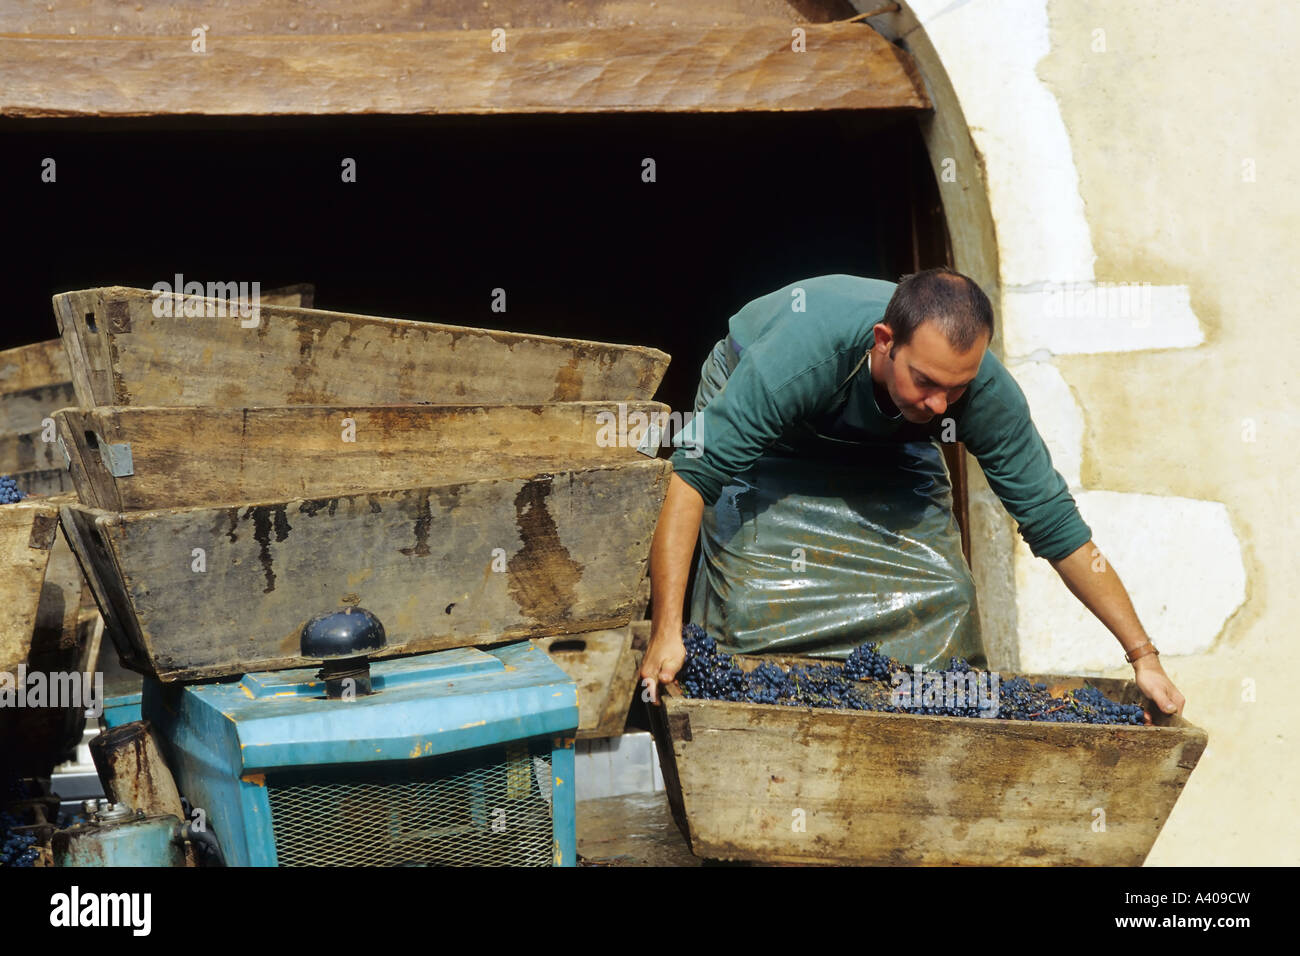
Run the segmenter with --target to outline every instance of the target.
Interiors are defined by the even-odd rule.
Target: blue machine
[[[181,867],[186,865],[185,842],[185,827],[177,817],[164,814],[148,816],[123,805],[110,805],[104,800],[100,809],[90,813],[86,821],[55,832],[52,837],[52,849],[55,867],[151,867],[162,866]]]
[[[178,787],[216,836],[229,865],[575,865],[576,841],[573,737],[578,723],[576,684],[543,652],[527,641],[486,651],[466,648],[373,662],[360,686],[373,692],[331,697],[316,668],[252,673],[235,682],[177,686],[145,681],[141,711],[161,732]]]
[[[142,695],[139,691],[132,693],[105,697],[104,709],[100,719],[103,730],[111,729],[141,719],[141,705]]]

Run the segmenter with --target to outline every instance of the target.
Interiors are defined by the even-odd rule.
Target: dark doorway
[[[315,283],[317,308],[651,345],[674,357],[658,397],[675,408],[690,407],[701,362],[734,313],[750,299],[801,278],[837,272],[888,278],[948,261],[947,240],[935,184],[913,115],[826,111],[822,113],[531,115],[467,117],[342,117],[305,119],[13,120],[0,124],[0,167],[10,187],[5,275],[10,296],[0,349],[55,337],[50,295],[100,285],[151,286],[179,274],[202,281],[260,281],[263,288],[305,281]],[[357,183],[340,181],[345,156],[357,161]],[[495,288],[506,290],[508,312],[490,311]],[[56,160],[56,183],[40,181],[45,157]],[[654,159],[656,182],[641,181],[645,158]]]

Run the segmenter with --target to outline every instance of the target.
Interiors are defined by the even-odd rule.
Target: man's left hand
[[[1135,681],[1139,689],[1158,707],[1166,714],[1181,714],[1186,700],[1166,674],[1156,655],[1147,655],[1134,662]],[[1150,714],[1144,710],[1144,724],[1151,725],[1152,721]]]

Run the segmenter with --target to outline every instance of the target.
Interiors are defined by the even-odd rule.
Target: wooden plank
[[[863,23],[803,24],[805,51],[792,50],[792,23],[782,19],[764,19],[723,26],[701,23],[639,24],[634,28],[510,28],[504,33],[505,51],[494,51],[492,28],[358,35],[252,35],[216,26],[201,54],[192,52],[189,31],[170,36],[0,35],[0,71],[6,76],[0,116],[64,116],[386,114],[574,113],[616,111],[753,111],[851,109],[924,110],[930,105],[912,58]]]
[[[533,640],[577,683],[580,715],[577,738],[605,738],[622,734],[633,693],[637,684],[636,673],[640,665],[641,653],[633,647],[631,626],[616,629],[542,638]]]
[[[53,526],[46,522],[40,536],[52,542],[35,616],[29,627],[30,644],[25,661],[27,672],[45,674],[47,694],[57,687],[67,688],[64,675],[93,673],[98,634],[89,621],[83,625],[80,604],[82,577],[76,558],[57,529],[58,504],[75,500],[73,495],[58,500],[45,502],[46,509],[53,514]],[[43,706],[0,711],[0,720],[8,720],[0,730],[0,739],[18,743],[6,757],[13,758],[24,773],[48,774],[55,765],[69,759],[82,739],[85,726],[85,699],[58,706],[48,696]],[[81,680],[77,680],[84,695],[92,690]]]
[[[668,414],[668,406],[654,402],[508,405],[285,406],[264,408],[175,407],[103,407],[91,410],[66,409],[55,415],[59,433],[72,458],[70,474],[83,503],[112,512],[324,495],[564,470],[641,457],[636,447],[651,416]],[[109,445],[130,446],[132,473],[114,477],[104,457]],[[620,443],[618,422],[625,425]]]
[[[63,606],[84,612],[88,609],[95,614],[96,604],[89,582],[80,570],[79,564],[64,535],[58,535],[52,547],[51,561],[47,571],[46,588],[50,587],[50,581],[57,581],[62,597]],[[42,498],[59,499],[51,503],[57,508],[61,502],[78,500],[70,472],[63,469],[14,474],[18,487],[27,493],[32,501]],[[65,636],[73,625],[65,615],[62,627]]]
[[[93,672],[97,671],[101,653],[104,624],[102,617],[97,610],[80,608],[77,616],[78,642],[82,651],[80,670]]]
[[[77,560],[82,573],[105,625],[104,631],[113,643],[123,665],[142,673],[150,671],[150,666],[140,633],[128,599],[119,586],[122,576],[103,535],[96,531],[95,518],[100,513],[79,506],[73,507],[64,505],[59,512],[61,529]]]
[[[666,687],[652,719],[672,803],[696,854],[708,858],[780,862],[898,865],[1141,865],[1206,745],[1207,735],[1181,718],[1156,715],[1153,727],[1089,725],[915,716],[686,699],[675,684]],[[1060,687],[1079,686],[1083,678],[1048,676],[1039,679]],[[1113,695],[1121,682],[1089,680]],[[1105,830],[1097,829],[1098,809],[1104,812]]]
[[[56,447],[43,441],[43,422],[59,409],[76,404],[69,366],[60,339],[0,351],[0,475],[64,468],[64,462]],[[33,492],[31,488],[20,485],[23,490]]]
[[[50,552],[37,615],[37,627],[48,631],[62,647],[78,646],[81,638],[78,634],[78,619],[81,611],[84,580],[77,560],[64,536],[57,533],[51,538]],[[78,669],[79,656],[75,654],[65,662],[69,668]],[[58,502],[72,502],[75,496],[66,496],[51,504],[55,511],[56,526]]]
[[[0,432],[0,474],[57,470],[65,468],[66,462],[56,442],[43,440],[42,430],[39,426],[35,429],[22,432]]]
[[[262,305],[255,328],[243,328],[241,316],[216,315],[219,300],[188,298],[187,306],[206,315],[155,316],[153,292],[115,287],[55,295],[54,309],[68,353],[79,406],[86,408],[104,405],[217,406],[239,407],[316,404],[368,405],[423,402],[520,403],[593,400],[640,401],[651,399],[667,367],[668,355],[655,349],[288,307]]]
[[[0,394],[0,434],[25,433],[38,433],[42,426],[42,422],[56,410],[76,405],[75,393],[70,380],[30,388],[25,390]]]
[[[76,490],[70,471],[61,467],[56,469],[10,473],[15,480],[19,489],[28,495],[27,500],[33,503],[42,498],[63,498],[76,501]],[[58,566],[64,569],[57,577],[63,590],[69,593],[76,591],[76,602],[83,609],[96,607],[92,591],[77,567],[66,541],[60,536],[54,542],[50,568]],[[50,579],[51,571],[47,568],[47,585]],[[56,500],[53,504],[57,508],[59,504]],[[66,634],[67,625],[65,621],[64,629]]]
[[[0,396],[6,396],[69,381],[71,377],[71,371],[60,339],[54,339],[0,351]]]
[[[638,586],[637,599],[637,605],[634,614],[634,621],[644,618],[651,599],[651,580],[648,574]]]
[[[574,680],[578,687],[579,720],[578,737],[609,735],[593,733],[601,727],[619,674],[621,660],[630,649],[631,637],[628,627],[533,639],[534,643],[543,649],[560,668]]]
[[[597,738],[605,738],[623,735],[626,727],[629,711],[639,686],[638,673],[644,654],[644,648],[635,645],[632,626],[625,629],[628,638],[622,649],[615,671],[609,682],[609,690],[597,724],[586,736]]]
[[[75,551],[97,576],[97,598],[120,654],[167,681],[307,665],[297,654],[301,628],[314,614],[355,604],[377,613],[389,636],[385,656],[628,625],[671,467],[665,459],[641,460],[569,472],[217,508],[186,508],[116,514],[75,505],[62,511]]]
[[[737,25],[764,18],[785,17],[792,23],[849,18],[857,12],[847,0],[710,0],[658,0],[652,4],[630,4],[625,0],[494,0],[487,6],[480,0],[441,0],[437,3],[395,4],[390,0],[352,0],[347,5],[311,6],[296,0],[211,0],[203,5],[204,23],[233,24],[238,31],[257,34],[318,34],[335,35],[504,28],[598,28],[697,22]],[[57,4],[6,3],[0,6],[0,33],[118,36],[188,36],[195,23],[195,7],[185,0],[156,0],[147,4],[126,4],[110,0],[65,0]]]
[[[25,501],[0,506],[0,582],[0,671],[15,674],[20,664],[25,664],[30,652],[34,630],[37,626],[43,588],[57,529],[58,504],[45,500]]]
[[[66,494],[76,494],[76,488],[70,472],[61,462],[59,468],[22,472],[9,472],[10,476],[14,478],[19,489],[31,496],[54,496]]]

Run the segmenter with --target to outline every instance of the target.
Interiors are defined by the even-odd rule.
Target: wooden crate
[[[577,738],[595,738],[615,736],[623,732],[641,658],[640,653],[633,649],[631,626],[621,628],[562,635],[534,639],[534,643],[546,651],[553,661],[577,683],[579,712]]]
[[[59,632],[66,621],[74,625],[78,601],[66,597],[64,586],[73,586],[65,579],[76,566],[57,562],[47,589],[47,575],[57,540],[59,507],[76,499],[68,496],[60,499],[31,499],[0,506],[0,567],[5,571],[0,577],[0,672],[16,673],[18,666],[27,662],[35,633],[39,630]],[[77,594],[80,582],[73,577]]]
[[[29,435],[38,443],[41,439],[42,423],[58,409],[76,405],[76,397],[71,380],[34,387],[23,391],[0,394],[0,435]],[[1,452],[5,457],[2,467],[10,471],[21,469],[13,462],[12,457],[21,452],[15,449]],[[39,453],[32,451],[27,453],[29,460],[36,460]]]
[[[103,624],[97,612],[82,610],[63,598],[77,596],[81,577],[70,552],[64,544],[62,557],[56,552],[51,558],[26,661],[27,673],[40,672],[47,675],[47,695],[54,686],[52,674],[83,674],[82,693],[89,693],[98,658]],[[56,707],[48,696],[43,707],[0,708],[0,740],[5,742],[4,757],[10,768],[21,774],[47,778],[58,764],[75,759],[76,748],[82,741],[86,724],[84,699]],[[60,596],[60,588],[71,589]]]
[[[20,472],[8,472],[14,479],[18,488],[30,496],[45,496],[76,495],[76,486],[66,461],[59,468]]]
[[[370,489],[407,487],[435,480],[441,485],[487,477],[521,477],[548,471],[569,471],[604,463],[638,459],[635,430],[623,444],[611,444],[619,419],[668,412],[666,404],[586,402],[522,405],[288,406],[250,409],[109,407],[86,410],[66,409],[55,414],[60,437],[71,458],[71,476],[83,504],[113,512],[348,493]]]
[[[1141,865],[1207,744],[1207,734],[1184,720],[1152,710],[1154,726],[1117,726],[937,717],[689,699],[675,683],[662,688],[658,704],[649,708],[673,817],[698,857],[747,861],[867,865]],[[1089,683],[1121,703],[1143,701],[1133,681],[1036,675],[1029,678],[1068,690]],[[759,659],[737,658],[747,670]]]
[[[61,340],[57,338],[28,345],[0,351],[0,401],[7,401],[2,407],[6,409],[24,407],[18,402],[18,398],[34,391],[68,384],[71,380],[71,370]],[[6,403],[9,398],[15,399],[12,406]],[[5,415],[3,420],[8,421],[10,415]]]
[[[42,498],[65,498],[69,501],[77,500],[76,488],[69,470],[62,467],[58,469],[15,473],[11,475],[16,481],[18,488],[29,495],[26,501],[34,504]],[[60,569],[58,577],[59,588],[78,590],[77,602],[83,610],[96,608],[96,603],[88,583],[82,576],[64,535],[57,535],[52,547],[51,566]]]
[[[60,339],[54,339],[0,352],[0,473],[13,477],[19,488],[30,496],[56,496],[76,492],[66,461],[53,438],[54,429],[50,429],[50,441],[45,441],[43,423],[59,409],[75,403],[70,370]],[[64,572],[70,568],[74,574],[71,585],[79,587],[80,577],[66,541],[57,535],[52,545],[51,564],[55,570],[51,578],[60,588],[69,587]],[[54,597],[48,595],[41,613],[47,627]],[[81,603],[90,600],[89,588],[81,588]],[[28,613],[22,601],[14,612],[20,617]],[[11,638],[15,647],[22,642],[16,632]],[[32,636],[29,629],[23,640],[29,641]]]
[[[71,372],[59,339],[0,351],[0,474],[16,475],[20,473],[64,468],[65,464],[53,440],[44,441],[42,423],[58,409],[75,404],[75,395],[71,381]]]
[[[124,664],[169,681],[306,665],[298,655],[301,627],[315,614],[354,604],[376,613],[387,629],[389,655],[625,626],[631,618],[671,468],[667,460],[635,456],[635,460],[529,477],[501,477],[315,498],[119,513],[79,505],[65,505],[60,515]]]
[[[630,706],[639,684],[638,673],[648,641],[650,621],[642,620],[650,595],[650,579],[644,576],[639,582],[630,625],[624,628],[533,639],[578,685],[579,719],[577,738],[606,738],[621,735],[624,731]]]
[[[55,313],[68,355],[79,406],[86,408],[108,405],[205,405],[235,407],[313,404],[384,404],[417,402],[514,403],[593,400],[649,400],[653,395],[668,364],[668,355],[655,349],[262,304],[255,328],[243,328],[240,316],[215,316],[218,300],[190,299],[201,316],[156,317],[153,306],[158,293],[112,286],[54,296]]]
[[[59,470],[66,468],[66,461],[55,441],[43,441],[42,430],[39,426],[23,432],[12,431],[0,432],[0,474],[14,475],[21,473]]]

